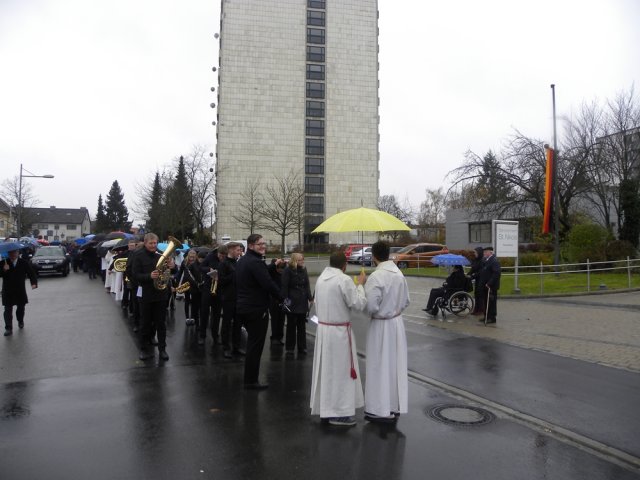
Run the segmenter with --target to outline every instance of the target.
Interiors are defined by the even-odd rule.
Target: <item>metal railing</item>
[[[626,285],[621,284],[619,276],[616,280],[615,289],[626,288],[630,289],[639,286],[640,282],[636,279],[640,278],[640,259],[627,257],[625,260],[592,262],[588,260],[583,263],[576,263],[553,265],[540,263],[534,266],[526,266],[518,265],[511,267],[502,267],[502,277],[513,277],[513,293],[520,293],[520,280],[524,280],[530,277],[539,277],[539,294],[545,294],[545,280],[553,279],[555,283],[567,280],[570,275],[576,286],[577,291],[582,285],[587,293],[594,291],[593,284],[598,283],[597,290],[605,290],[609,289],[603,278],[605,273],[621,273],[626,272]],[[609,275],[609,280],[615,279]]]

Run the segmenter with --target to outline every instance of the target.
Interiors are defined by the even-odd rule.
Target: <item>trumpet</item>
[[[183,293],[187,292],[190,288],[191,286],[189,282],[188,281],[182,283],[176,287],[176,293]]]
[[[125,257],[123,258],[118,258],[114,260],[113,266],[113,270],[117,272],[122,273],[126,271],[127,262],[127,258]]]
[[[155,269],[159,271],[160,275],[154,280],[154,287],[158,290],[165,290],[171,281],[171,274],[170,270],[167,266],[167,261],[170,255],[183,244],[180,241],[170,235],[168,238],[169,241],[166,249],[158,260]]]

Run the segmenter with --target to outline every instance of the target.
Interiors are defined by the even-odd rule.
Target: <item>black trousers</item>
[[[206,338],[207,330],[210,322],[212,335],[215,340],[219,338],[219,334],[221,311],[221,306],[219,298],[215,295],[211,295],[209,291],[203,291],[201,295],[201,305],[200,314],[199,333],[201,338]]]
[[[236,313],[235,301],[222,302],[222,316],[221,337],[222,345],[225,350],[237,350],[240,348],[241,340],[241,329],[242,325],[240,320],[237,318]]]
[[[5,305],[4,310],[4,315],[5,329],[9,330],[13,330],[13,305]],[[16,305],[16,317],[19,324],[24,321],[25,309],[25,304]]]
[[[166,346],[166,301],[163,300],[154,302],[143,302],[142,307],[141,344],[143,349],[149,346],[155,333],[157,333],[158,348],[163,350]]]
[[[497,314],[497,292],[492,289],[488,295],[488,307],[485,303],[486,312],[486,316],[488,320],[496,320]],[[484,296],[486,302],[487,299],[487,294],[488,292],[485,288],[485,292]]]
[[[438,297],[444,297],[446,292],[445,288],[443,287],[439,287],[437,288],[433,288],[431,289],[429,297],[426,308],[427,310],[431,310],[434,307],[435,301]]]
[[[293,350],[297,346],[298,351],[306,351],[306,314],[294,313],[287,313],[286,335],[285,346],[286,350]]]
[[[200,291],[193,288],[185,292],[184,303],[185,318],[190,318],[194,319],[197,325],[199,323],[201,306],[201,295]]]
[[[269,312],[271,321],[271,340],[282,340],[284,335],[284,323],[285,315],[277,299],[271,299],[269,308]]]
[[[251,312],[252,313],[237,314],[237,317],[245,327],[248,333],[247,342],[247,350],[245,359],[244,380],[245,384],[256,383],[258,382],[260,363],[268,328],[269,319],[267,309],[263,311]]]

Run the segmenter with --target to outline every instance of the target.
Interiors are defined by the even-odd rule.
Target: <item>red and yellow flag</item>
[[[547,146],[546,148],[546,162],[545,185],[545,190],[544,207],[542,227],[542,233],[546,234],[550,232],[551,223],[553,208],[553,195],[554,185],[555,153],[553,149]]]

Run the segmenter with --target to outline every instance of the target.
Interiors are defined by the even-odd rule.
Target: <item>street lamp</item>
[[[19,239],[22,235],[21,236],[22,220],[22,192],[23,178],[44,178],[51,179],[55,176],[50,174],[44,175],[35,175],[27,170],[23,168],[23,164],[20,164],[19,188],[18,195],[18,204],[17,227],[17,235]],[[24,175],[23,171],[27,172],[30,175]]]

